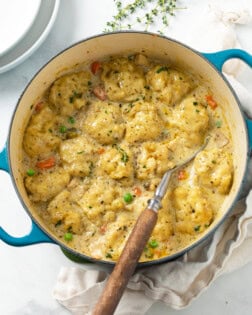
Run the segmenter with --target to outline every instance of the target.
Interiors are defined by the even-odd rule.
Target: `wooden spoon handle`
[[[140,215],[128,239],[120,257],[111,274],[106,284],[103,292],[98,301],[92,314],[93,315],[110,315],[114,314],[114,312],[120,300],[126,286],[135,269],[139,259],[150,236],[155,225],[157,220],[157,212],[147,208]]]

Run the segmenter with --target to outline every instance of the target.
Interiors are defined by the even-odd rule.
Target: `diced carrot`
[[[100,228],[100,232],[101,234],[105,234],[105,233],[107,229],[107,225],[105,224],[103,224]]]
[[[49,158],[41,161],[39,161],[36,163],[36,167],[37,167],[42,170],[44,169],[48,169],[54,167],[56,163],[56,160],[54,156],[53,156]]]
[[[38,102],[35,106],[35,111],[38,112],[41,110],[44,104],[44,103],[45,102],[42,101]]]
[[[205,96],[208,106],[209,104],[210,108],[214,110],[218,106],[216,101],[213,99],[212,95],[206,95],[206,98]]]
[[[140,195],[141,197],[142,192],[140,188],[139,187],[135,187],[133,190],[134,195],[139,197]]]
[[[99,148],[97,152],[99,154],[103,154],[105,151],[105,149],[103,148]]]
[[[186,171],[182,169],[182,171],[181,169],[178,173],[178,180],[185,180],[188,176],[187,172]]]
[[[160,258],[167,255],[167,252],[163,249],[155,249],[153,250],[155,255],[159,258]]]
[[[97,61],[96,61],[92,63],[91,66],[91,71],[95,76],[101,68],[101,63]]]
[[[107,96],[106,97],[106,93],[103,87],[99,86],[96,86],[93,90],[94,95],[101,100],[105,100]]]
[[[154,253],[159,259],[162,255],[162,251],[161,250],[157,250],[157,248],[154,252]]]

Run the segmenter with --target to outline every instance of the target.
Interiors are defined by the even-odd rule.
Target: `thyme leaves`
[[[150,26],[155,25],[157,21],[161,21],[162,26],[163,26],[162,30],[158,30],[158,33],[163,34],[164,29],[169,26],[169,16],[171,17],[175,16],[175,11],[180,9],[177,4],[178,0],[135,0],[130,3],[126,4],[119,0],[113,0],[117,11],[112,20],[107,22],[104,32],[116,31],[121,30],[131,29],[144,28],[145,32],[149,30]]]

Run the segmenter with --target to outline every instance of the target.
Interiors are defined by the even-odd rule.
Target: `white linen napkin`
[[[211,282],[224,272],[230,272],[252,260],[252,233],[252,193],[251,189],[252,169],[251,161],[246,184],[243,191],[243,198],[239,200],[228,218],[218,229],[214,235],[203,243],[176,260],[156,266],[141,269],[136,272],[130,281],[124,295],[117,308],[115,315],[140,315],[145,313],[155,301],[160,300],[175,309],[180,309],[185,307],[209,286]],[[183,21],[183,25],[173,26],[168,36],[175,38],[202,52],[217,51],[229,48],[240,47],[235,30],[235,24],[246,24],[251,20],[248,12],[242,8],[234,9],[228,12],[211,5],[206,12],[202,12],[201,17],[196,21]],[[73,314],[77,315],[90,314],[104,286],[108,273],[98,270],[86,270],[83,266],[68,268],[62,266],[53,293],[55,299]],[[239,83],[235,77],[240,70],[242,63],[236,60],[231,60],[224,67],[225,74],[239,97],[245,111],[252,117],[252,94]]]

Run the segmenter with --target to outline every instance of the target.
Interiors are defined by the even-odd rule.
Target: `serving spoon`
[[[125,288],[136,267],[137,263],[152,232],[157,221],[158,215],[158,210],[162,207],[161,202],[167,190],[170,178],[173,172],[174,172],[194,159],[197,154],[205,148],[209,140],[208,136],[201,147],[190,157],[178,165],[169,170],[164,174],[162,179],[154,194],[153,198],[149,200],[147,208],[140,214],[126,243],[117,263],[116,264],[94,309],[91,315],[112,315],[114,312],[121,298]]]

